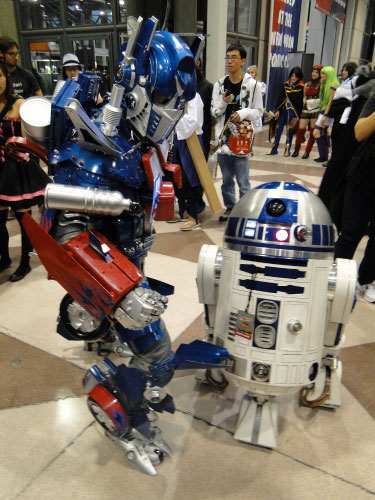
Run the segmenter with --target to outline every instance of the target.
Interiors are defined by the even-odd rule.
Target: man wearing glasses
[[[22,97],[25,99],[32,96],[43,96],[42,91],[36,78],[32,72],[18,66],[17,64],[19,56],[19,47],[17,43],[9,37],[5,36],[0,38],[0,55],[4,56],[6,65],[10,75],[13,87],[13,93]]]
[[[242,68],[246,61],[247,51],[240,45],[230,45],[227,50],[225,59],[228,75],[220,79],[215,83],[212,96],[211,111],[213,118],[217,120],[215,127],[215,140],[211,141],[211,153],[217,148],[219,166],[222,172],[223,182],[221,188],[226,211],[218,220],[227,221],[230,213],[236,202],[234,177],[236,179],[241,197],[250,190],[249,173],[249,160],[250,152],[233,153],[226,144],[219,144],[219,139],[225,125],[229,121],[235,123],[246,121],[255,121],[262,117],[263,113],[262,95],[260,86],[248,73],[244,74]]]

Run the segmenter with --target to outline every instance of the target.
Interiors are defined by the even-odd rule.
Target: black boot
[[[10,276],[9,280],[13,282],[19,281],[25,277],[31,270],[29,263],[30,258],[29,254],[33,249],[32,245],[27,235],[22,223],[22,218],[25,212],[16,212],[15,210],[15,215],[20,225],[21,231],[21,236],[22,250],[21,261],[19,266],[14,273]],[[31,211],[27,212],[31,215]]]
[[[9,236],[8,231],[6,225],[7,220],[8,210],[0,210],[0,272],[6,269],[10,266],[12,261],[9,256]]]

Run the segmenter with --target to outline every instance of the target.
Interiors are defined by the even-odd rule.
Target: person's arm
[[[211,113],[212,117],[216,119],[225,113],[227,106],[227,102],[222,98],[223,90],[222,85],[220,85],[220,81],[217,81],[214,86],[213,92],[212,94],[211,109]]]
[[[263,103],[261,90],[259,85],[255,85],[255,80],[252,80],[250,86],[250,93],[249,97],[250,101],[247,108],[245,107],[237,111],[230,119],[235,122],[246,120],[255,121],[262,117],[263,113]]]
[[[367,138],[375,132],[375,112],[374,112],[366,118],[362,118],[358,120],[354,128],[355,134],[357,141],[361,142]]]
[[[362,110],[359,118],[356,123],[354,130],[356,139],[360,142],[364,140],[368,137],[375,132],[375,94],[372,94],[365,104]]]
[[[35,96],[43,96],[42,90],[40,88],[38,91],[37,89],[34,93]]]
[[[195,98],[187,103],[187,109],[185,113],[178,122],[175,129],[177,134],[177,140],[184,140],[190,137],[197,128],[198,126],[199,114],[198,107],[200,103],[203,109],[203,104],[199,95],[200,94],[196,94]]]

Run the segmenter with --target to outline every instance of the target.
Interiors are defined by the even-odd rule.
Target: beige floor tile
[[[175,291],[174,295],[170,296],[168,306],[163,316],[171,338],[173,342],[203,311],[203,305],[198,303],[198,294],[196,284],[196,263],[191,262],[163,255],[150,253],[147,261],[146,270],[146,275],[164,281],[175,286]]]
[[[234,441],[230,434],[177,411],[174,416],[166,415],[161,426],[167,434],[174,453],[173,457],[165,460],[158,468],[158,475],[153,477],[143,475],[126,462],[122,452],[106,439],[96,426],[87,428],[64,453],[56,457],[17,498],[24,500],[41,500],[77,498],[95,500],[114,500],[131,497],[136,500],[177,500],[182,498],[188,500],[202,499],[206,500],[289,499],[365,499],[373,496],[357,482],[352,483],[326,472],[324,468],[311,466],[291,456],[257,449]]]
[[[374,447],[375,421],[343,385],[342,390],[343,406],[335,410],[303,408],[298,405],[297,396],[279,397],[279,430],[277,450],[272,452],[249,445],[245,445],[254,452],[261,455],[270,453],[283,454],[308,466],[323,469],[334,476],[340,477],[375,492],[375,478],[371,472],[375,466],[375,451]],[[196,380],[196,376],[189,376],[173,380],[170,391],[175,398],[177,408],[231,432],[234,430],[243,391],[230,385],[223,394],[213,392]]]
[[[92,422],[92,418],[86,407],[85,398],[68,398],[64,400],[9,409],[0,411],[0,438],[2,453],[0,465],[0,498],[6,500],[16,498],[21,491],[35,480],[57,456],[63,453]],[[53,488],[50,492],[50,500],[54,498]]]

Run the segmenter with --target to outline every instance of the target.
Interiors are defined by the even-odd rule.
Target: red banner
[[[345,14],[346,10],[347,0],[316,0],[316,9],[332,17],[343,24],[345,20]]]

